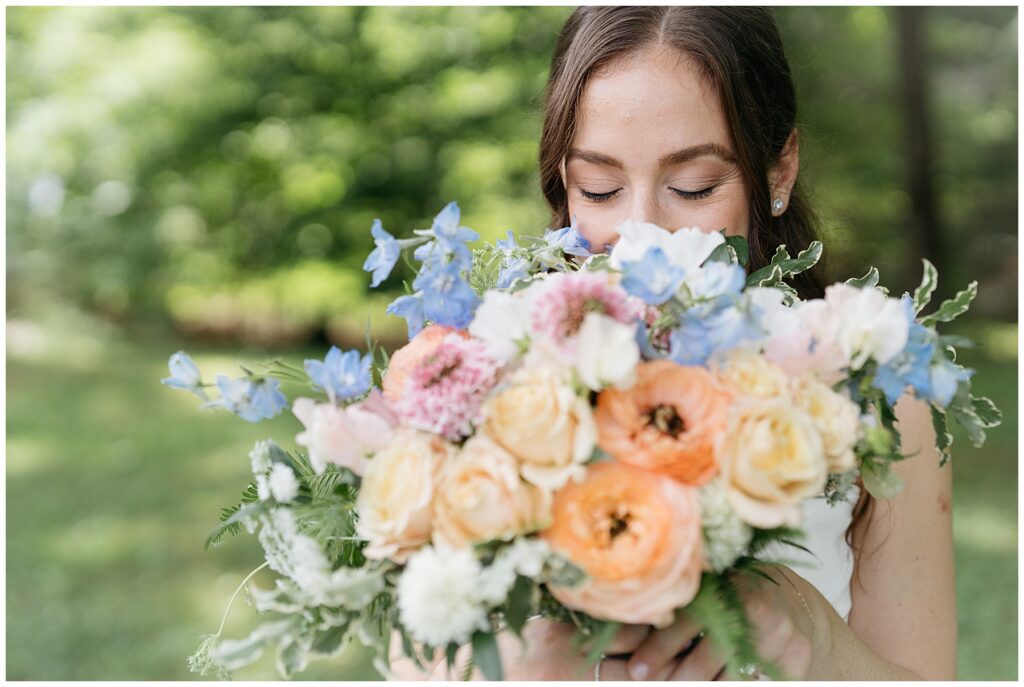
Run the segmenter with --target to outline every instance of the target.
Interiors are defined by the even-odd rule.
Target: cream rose
[[[454,454],[454,448],[440,437],[412,430],[404,429],[396,432],[391,442],[369,462],[364,473],[357,503],[359,518],[357,529],[359,535],[370,541],[363,553],[369,558],[378,559],[386,558],[403,563],[415,549],[430,541],[432,532],[432,502],[437,476],[443,465]]]
[[[719,458],[722,479],[730,504],[743,520],[754,527],[768,529],[783,525],[796,526],[800,524],[800,501],[822,492],[828,472],[820,434],[809,416],[786,398],[752,399],[736,405],[720,445]]]
[[[833,390],[810,375],[803,375],[793,380],[793,394],[797,405],[811,418],[821,435],[829,473],[847,472],[856,466],[856,460],[853,449],[860,437],[861,427],[859,410],[856,404]]]
[[[517,534],[538,530],[549,525],[551,494],[521,480],[516,459],[486,435],[477,435],[467,441],[459,454],[445,463],[440,475],[433,503],[433,538],[435,544],[458,548],[493,539],[507,539]]]
[[[577,396],[555,371],[547,368],[525,368],[512,377],[508,386],[491,397],[482,408],[485,431],[502,447],[519,460],[521,473],[526,480],[547,490],[559,489],[570,479],[582,474],[584,462],[589,459],[596,443],[597,435],[591,409],[587,401]]]
[[[790,392],[790,378],[783,369],[767,360],[761,355],[753,351],[742,349],[734,349],[717,361],[715,365],[716,376],[730,389],[742,395],[763,398],[770,398],[784,396]]]

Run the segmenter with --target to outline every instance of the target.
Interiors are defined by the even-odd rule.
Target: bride
[[[742,235],[749,240],[752,270],[764,266],[779,243],[797,251],[807,246],[814,236],[814,219],[797,183],[799,156],[795,93],[777,26],[768,10],[754,7],[583,7],[572,13],[559,35],[547,87],[539,158],[541,187],[557,228],[573,219],[595,250],[618,240],[614,228],[627,219],[649,222],[671,229],[690,226]],[[876,501],[863,491],[854,503],[825,504],[823,497],[802,504],[811,557],[792,550],[773,552],[794,566],[779,565],[772,574],[778,584],[748,584],[744,594],[759,653],[791,678],[813,680],[955,679],[957,642],[951,502],[951,466],[940,468],[928,405],[905,395],[895,406],[904,454],[915,456],[894,466],[907,485],[894,500]],[[643,626],[624,626],[593,675],[602,680],[710,680],[721,676],[724,663],[684,611],[673,625],[657,630]],[[501,642],[508,680],[577,679],[586,659],[571,644],[574,628],[538,618],[526,627],[527,649],[511,636]],[[820,286],[812,273],[794,283],[804,298],[820,296]],[[398,676],[422,679],[426,676],[397,657],[392,666]],[[442,660],[431,677],[445,679]]]

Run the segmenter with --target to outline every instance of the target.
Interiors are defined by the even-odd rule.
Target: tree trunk
[[[906,222],[908,254],[907,271],[902,280],[911,290],[919,282],[921,271],[921,258],[926,257],[938,268],[940,275],[945,274],[947,265],[932,178],[933,155],[928,107],[928,90],[925,37],[927,7],[896,7],[899,59],[901,74],[901,94],[905,135],[905,186],[911,202]],[[940,278],[939,292],[944,291]]]

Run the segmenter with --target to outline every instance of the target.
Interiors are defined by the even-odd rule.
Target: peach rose
[[[434,543],[459,548],[494,539],[508,539],[517,534],[534,531],[549,525],[551,501],[550,494],[521,480],[516,459],[485,435],[477,435],[467,441],[459,454],[445,464],[441,472],[433,503],[434,530],[433,535]]]
[[[519,460],[521,473],[526,480],[549,491],[560,488],[568,479],[582,475],[584,462],[590,458],[596,442],[597,432],[589,403],[575,393],[555,369],[546,367],[523,369],[512,377],[508,386],[496,393],[483,405],[484,431],[497,443]]]
[[[828,473],[820,435],[810,417],[786,398],[752,399],[735,405],[721,442],[719,456],[722,479],[730,503],[740,518],[754,527],[768,529],[783,525],[796,526],[800,524],[800,500],[822,493]]]
[[[415,549],[430,541],[432,532],[432,502],[436,480],[441,467],[454,454],[454,448],[440,437],[408,429],[397,430],[391,442],[368,463],[364,473],[357,502],[359,517],[357,528],[359,535],[370,541],[364,552],[367,558],[378,559],[386,558],[403,563]]]
[[[829,473],[839,473],[849,471],[855,467],[856,459],[853,449],[860,437],[861,428],[859,407],[850,400],[816,379],[809,373],[793,380],[793,395],[798,406],[811,418],[821,435]]]
[[[637,370],[637,382],[628,390],[607,389],[598,396],[595,417],[598,428],[598,445],[623,463],[668,475],[686,484],[698,486],[710,480],[718,471],[714,442],[725,426],[732,399],[731,394],[705,369],[694,366],[683,366],[670,361],[661,360],[639,364]]]
[[[468,334],[464,331],[441,325],[434,324],[425,328],[404,346],[398,349],[389,359],[388,368],[382,378],[382,389],[384,397],[393,405],[404,396],[406,383],[409,374],[426,358],[432,353],[449,333],[456,333],[468,339]]]
[[[665,476],[631,467],[613,460],[590,465],[582,482],[569,484],[555,494],[552,526],[541,535],[553,549],[583,570],[588,577],[578,586],[551,586],[552,595],[567,607],[583,611],[598,618],[634,624],[649,624],[661,627],[672,623],[674,610],[690,602],[699,590],[703,561],[700,503],[697,489],[683,485]]]
[[[734,349],[725,355],[714,366],[714,371],[718,379],[730,389],[738,394],[763,398],[769,398],[789,394],[790,378],[783,369],[765,359],[761,354],[745,349]]]

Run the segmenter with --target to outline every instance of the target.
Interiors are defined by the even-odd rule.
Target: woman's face
[[[567,187],[569,214],[577,217],[577,226],[596,252],[617,241],[616,227],[626,220],[650,222],[672,231],[682,227],[698,227],[707,232],[725,229],[728,234],[747,236],[749,217],[749,189],[736,163],[733,144],[716,94],[705,84],[693,62],[671,47],[657,46],[617,62],[591,76],[582,95],[575,138],[566,157],[563,178]]]

